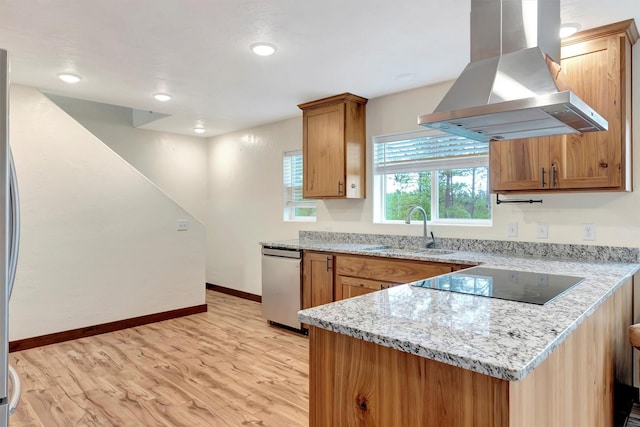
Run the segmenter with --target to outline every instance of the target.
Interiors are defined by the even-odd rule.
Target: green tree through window
[[[449,169],[438,171],[439,193],[439,204],[438,206],[439,218],[472,219],[491,219],[491,212],[490,210],[491,202],[486,188],[488,167],[473,167],[462,169]]]
[[[440,134],[434,135],[433,131],[421,131],[407,134],[386,135],[374,138],[374,177],[376,190],[373,196],[379,200],[374,205],[382,208],[377,217],[380,221],[393,221],[404,220],[410,208],[417,205],[423,207],[427,213],[429,221],[453,221],[457,222],[490,220],[492,216],[490,196],[488,192],[488,144],[453,136]]]

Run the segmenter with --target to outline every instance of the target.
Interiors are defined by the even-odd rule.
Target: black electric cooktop
[[[473,267],[464,270],[412,283],[412,286],[429,288],[522,302],[543,305],[552,300],[584,280],[582,277],[567,276],[561,275],[496,269],[481,267]]]

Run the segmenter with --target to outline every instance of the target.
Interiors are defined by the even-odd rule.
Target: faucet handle
[[[435,238],[432,230],[430,233],[431,238],[429,240],[426,245],[428,247],[426,248],[431,248],[435,246]]]

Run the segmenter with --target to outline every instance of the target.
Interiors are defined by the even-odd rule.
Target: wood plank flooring
[[[298,334],[270,326],[260,316],[260,304],[212,291],[207,291],[208,312],[68,342],[12,353],[9,359],[22,378],[23,392],[19,408],[10,420],[11,427],[26,426],[50,427],[59,426],[251,426],[308,426],[308,339]]]

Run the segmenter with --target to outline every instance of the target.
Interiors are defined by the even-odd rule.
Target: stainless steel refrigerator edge
[[[8,365],[8,308],[16,273],[19,237],[19,206],[16,175],[9,144],[9,101],[8,96],[9,88],[7,51],[0,49],[0,221],[3,225],[0,229],[0,271],[2,279],[2,285],[0,292],[0,427],[8,426],[8,418],[16,409],[20,398],[21,390],[21,382],[14,368]],[[12,397],[8,396],[8,381],[12,382]]]

